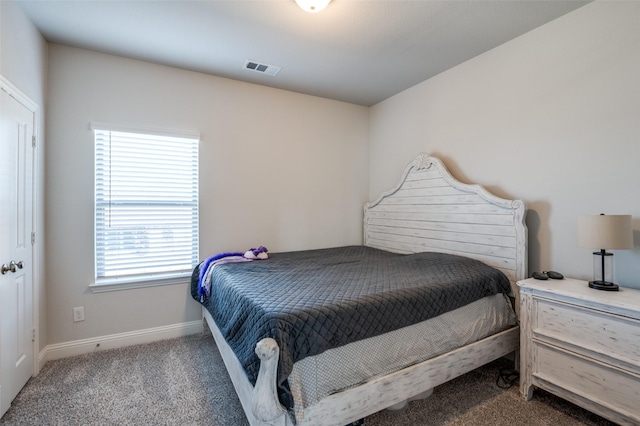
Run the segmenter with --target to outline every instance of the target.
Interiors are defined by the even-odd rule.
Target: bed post
[[[276,341],[271,338],[266,338],[257,343],[255,351],[261,362],[256,384],[253,390],[251,405],[253,415],[264,424],[285,424],[279,417],[285,419],[286,411],[279,402],[276,385],[277,381],[277,368],[279,357],[279,348]]]

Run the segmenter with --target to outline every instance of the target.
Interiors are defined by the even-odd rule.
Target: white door
[[[12,401],[33,373],[33,346],[32,342],[33,318],[33,274],[31,233],[33,228],[33,167],[34,151],[32,140],[34,129],[35,113],[4,91],[0,90],[1,97],[0,122],[0,265],[2,272],[0,276],[0,417],[8,409]]]

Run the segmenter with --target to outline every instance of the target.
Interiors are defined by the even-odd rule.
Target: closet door
[[[15,397],[33,373],[33,262],[32,238],[33,222],[33,167],[34,155],[33,138],[35,113],[7,92],[4,86],[0,92],[1,97],[0,132],[0,264],[2,273],[0,277],[0,415],[4,414]]]

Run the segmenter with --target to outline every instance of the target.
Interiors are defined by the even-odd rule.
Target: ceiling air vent
[[[247,60],[244,65],[244,68],[253,71],[268,75],[275,76],[281,69],[281,67],[259,63],[255,61]]]

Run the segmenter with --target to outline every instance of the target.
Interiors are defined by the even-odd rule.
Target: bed
[[[212,275],[212,295],[205,300],[199,298],[200,264],[193,272],[191,295],[203,304],[203,316],[214,337],[248,419],[251,425],[345,425],[385,408],[400,409],[411,400],[428,396],[434,387],[518,349],[519,331],[513,306],[518,306],[516,281],[525,278],[527,250],[524,202],[496,197],[477,185],[464,184],[453,178],[439,159],[421,153],[405,170],[397,186],[364,206],[364,245],[270,255],[269,260],[220,265]],[[234,308],[223,312],[225,304]]]

